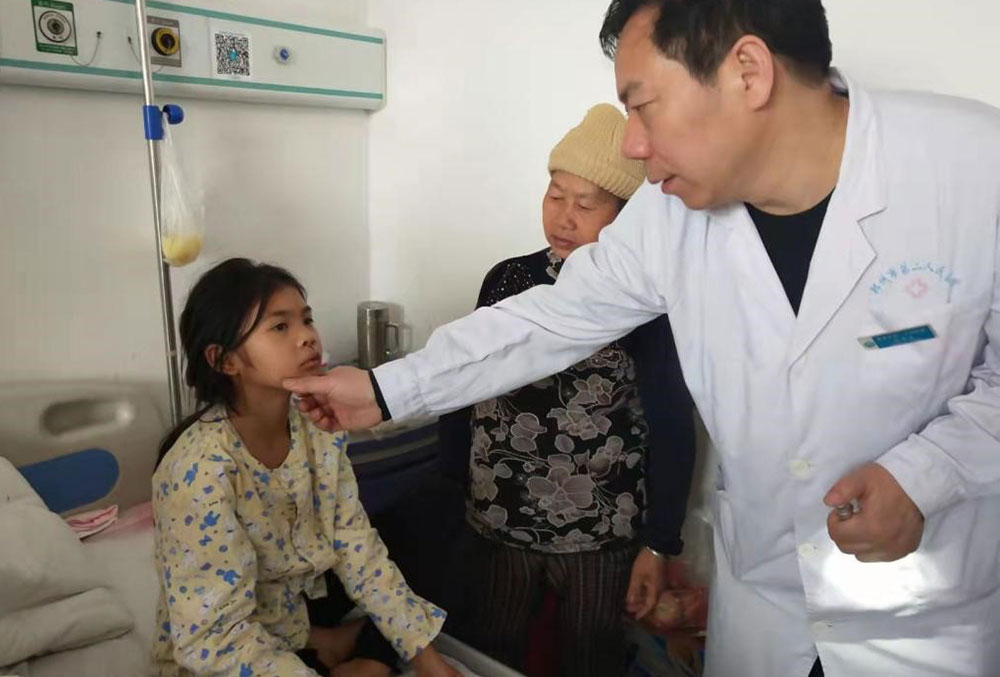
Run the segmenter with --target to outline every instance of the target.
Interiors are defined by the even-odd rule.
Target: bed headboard
[[[167,426],[147,386],[102,382],[0,383],[0,454],[16,466],[53,511],[66,514],[115,504],[124,509],[149,500],[151,496],[151,480],[159,441]]]

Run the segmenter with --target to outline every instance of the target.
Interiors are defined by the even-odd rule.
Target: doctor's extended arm
[[[582,247],[569,256],[554,286],[541,285],[441,327],[433,333],[424,349],[375,369],[375,375],[393,420],[444,413],[500,394],[562,370],[667,310],[667,301],[658,290],[649,271],[655,241],[665,258],[661,239],[645,232],[640,221],[654,216],[644,209],[637,194],[613,224],[602,231],[599,243]]]

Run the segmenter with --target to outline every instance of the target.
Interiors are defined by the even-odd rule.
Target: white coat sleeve
[[[632,199],[613,224],[603,230],[598,243],[579,248],[566,260],[555,285],[540,285],[439,328],[431,336],[425,348],[406,357],[378,367],[374,373],[394,421],[422,415],[437,415],[492,397],[564,369],[653,318],[666,312],[666,301],[646,268],[656,259],[646,248],[662,245],[662,238],[651,236],[647,229],[667,226],[656,222],[661,211],[647,208],[655,198],[647,189]]]
[[[884,454],[878,462],[890,472],[926,517],[964,500],[1000,494],[1000,249],[994,260],[994,286],[991,304],[985,323],[986,343],[982,358],[970,373],[970,391],[948,401],[947,413],[931,421],[922,432],[913,435]]]

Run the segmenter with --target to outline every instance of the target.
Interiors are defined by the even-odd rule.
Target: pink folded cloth
[[[101,540],[124,534],[144,531],[153,527],[152,507],[151,502],[146,502],[121,511],[117,521],[93,540]]]
[[[117,505],[113,505],[106,508],[84,512],[65,518],[66,523],[70,526],[80,539],[93,535],[106,529],[117,521],[119,509]]]

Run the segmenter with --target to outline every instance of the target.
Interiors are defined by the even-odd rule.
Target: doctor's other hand
[[[373,427],[382,421],[381,411],[376,401],[369,372],[352,367],[337,367],[323,375],[283,380],[282,386],[300,397],[298,407],[320,428],[329,432],[367,428]]]
[[[830,507],[847,504],[856,498],[861,510],[842,520],[835,510],[831,510],[827,521],[829,534],[840,550],[846,554],[854,555],[860,562],[888,562],[898,560],[915,551],[921,542],[925,520],[919,509],[888,470],[875,463],[869,463],[848,474],[834,485],[823,500]]]

